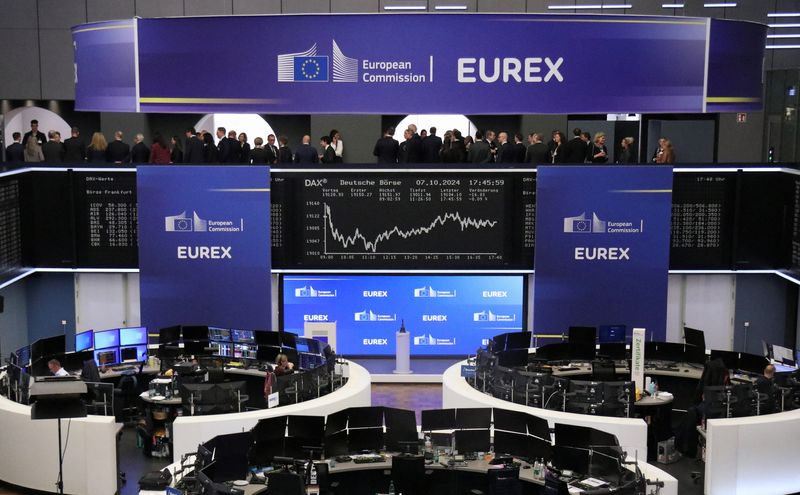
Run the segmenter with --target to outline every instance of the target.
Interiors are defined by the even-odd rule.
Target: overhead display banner
[[[574,166],[570,167],[539,167],[537,179],[537,198],[534,307],[534,332],[543,334],[564,333],[572,326],[626,325],[628,329],[645,327],[648,339],[666,340],[666,324],[670,234],[672,171],[671,167],[606,167]]]
[[[209,325],[247,329],[271,329],[270,190],[269,167],[203,166],[194,167],[139,166],[137,186],[140,240],[139,245],[141,316],[142,324],[152,329],[181,324]]]
[[[407,114],[412,113],[505,114],[624,113],[706,112],[710,103],[726,111],[761,110],[762,74],[766,26],[747,22],[715,21],[706,18],[590,15],[500,14],[369,14],[200,17],[135,19],[133,32],[137,79],[135,104],[109,106],[108,111],[126,105],[129,111],[156,112],[202,112]],[[97,110],[93,94],[109,85],[108,76],[119,65],[131,65],[128,54],[98,72],[92,59],[108,42],[108,27],[89,24],[74,28],[78,86],[76,108]],[[403,36],[394,43],[382,42],[402,24]],[[207,60],[227,61],[209,71]],[[244,56],[231,55],[238,47],[247,47]],[[208,40],[199,56],[197,40]],[[87,42],[93,35],[102,38],[95,43]],[[117,29],[127,37],[131,29]]]

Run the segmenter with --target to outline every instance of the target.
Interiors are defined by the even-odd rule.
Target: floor
[[[418,423],[420,420],[420,410],[442,408],[441,384],[372,384],[372,404],[376,406],[384,406],[416,410]],[[147,472],[161,469],[169,463],[166,459],[145,457],[136,445],[135,430],[131,427],[125,427],[119,445],[120,467],[126,474],[127,483],[120,486],[120,495],[138,495],[138,479]],[[691,479],[691,471],[703,471],[702,463],[693,459],[683,458],[672,465],[658,465],[679,480],[679,495],[701,495],[703,491],[702,479],[697,485]],[[0,482],[0,495],[26,495],[28,492],[4,486]]]

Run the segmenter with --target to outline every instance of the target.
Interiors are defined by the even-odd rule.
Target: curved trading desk
[[[3,428],[0,437],[0,481],[29,489],[55,493],[59,467],[58,462],[58,443],[57,420],[30,420],[31,406],[16,403],[0,395],[0,424]],[[64,493],[95,495],[107,495],[117,492],[117,462],[116,437],[121,425],[115,423],[114,417],[96,416],[62,421],[62,433],[66,447],[63,468]]]
[[[195,452],[199,444],[218,435],[240,432],[252,429],[260,419],[293,414],[324,416],[345,408],[371,405],[371,379],[366,369],[355,363],[349,362],[349,379],[345,385],[331,393],[316,399],[270,409],[220,415],[198,416],[183,416],[176,418],[173,424],[173,460],[179,460],[183,454]]]

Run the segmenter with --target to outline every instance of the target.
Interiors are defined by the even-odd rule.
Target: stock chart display
[[[355,174],[351,173],[281,174],[283,179],[273,183],[274,197],[280,205],[272,217],[274,266],[278,267],[337,268],[473,268],[478,267],[531,269],[533,262],[535,219],[535,178],[533,174],[503,172],[483,173],[417,173],[383,173]]]

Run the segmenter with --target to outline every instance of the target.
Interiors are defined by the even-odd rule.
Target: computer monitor
[[[296,342],[298,335],[294,333],[282,330],[278,330],[281,338],[281,347],[296,348]]]
[[[652,360],[668,361],[681,362],[686,362],[686,354],[684,344],[678,343],[656,342],[645,342],[645,360]]]
[[[505,344],[505,350],[522,349],[528,350],[531,346],[532,333],[523,331],[524,332],[513,332],[505,334],[506,335]]]
[[[24,368],[30,365],[31,357],[31,348],[29,344],[20,348],[16,351],[17,361],[17,366]]]
[[[551,437],[548,422],[546,419],[530,414],[526,414],[526,420],[528,432],[529,435],[545,440],[549,443]]]
[[[98,349],[94,350],[94,358],[98,366],[106,366],[113,365],[119,363],[119,347],[112,347],[114,348]]]
[[[309,353],[310,349],[309,342],[312,339],[302,338],[298,338],[296,341],[296,350],[300,353]]]
[[[191,356],[189,355],[197,356],[208,355],[211,351],[208,341],[184,341],[182,354],[185,356]]]
[[[404,431],[417,432],[415,411],[410,410],[400,409],[396,408],[384,407],[384,422],[387,429]]]
[[[299,358],[296,349],[288,347],[281,347],[281,352],[287,356],[288,361],[296,365],[299,363]]]
[[[325,457],[332,457],[340,455],[346,455],[349,453],[348,444],[348,433],[345,429],[334,434],[325,437],[323,445]]]
[[[622,343],[600,343],[599,348],[596,353],[596,357],[601,357],[613,360],[624,360],[630,358],[630,352],[628,348],[628,344]]]
[[[769,361],[766,357],[753,354],[745,353],[740,353],[738,367],[740,370],[752,373],[758,374],[762,374]]]
[[[288,420],[288,416],[276,416],[278,417],[266,418],[259,420],[252,430],[254,442],[273,442],[278,439],[283,439],[286,435],[286,428]]]
[[[229,342],[211,341],[208,346],[212,349],[211,353],[213,356],[232,358],[234,357],[233,344]]]
[[[495,431],[500,430],[523,434],[527,434],[527,414],[522,412],[498,408],[493,408],[493,424]]]
[[[298,362],[297,364],[300,370],[310,370],[318,368],[324,364],[324,357],[314,354],[302,353],[298,353]]]
[[[483,428],[488,429],[491,424],[491,418],[492,408],[456,408],[456,427],[460,429],[470,429]]]
[[[231,338],[234,343],[252,344],[256,343],[255,334],[254,330],[232,329],[230,331]]]
[[[90,330],[75,335],[75,351],[78,352],[90,349],[94,347],[94,338],[93,340],[94,332]]]
[[[217,342],[231,342],[231,330],[229,329],[217,327],[208,327],[208,336],[209,340]]]
[[[560,470],[569,470],[575,473],[584,474],[589,474],[590,459],[589,456],[590,452],[588,449],[567,447],[556,444],[553,448],[553,457],[552,461],[555,467]]]
[[[594,346],[596,344],[597,336],[597,328],[592,326],[570,326],[568,330],[568,343],[573,344],[586,344]]]
[[[707,359],[705,351],[705,348],[690,344],[686,343],[684,353],[684,358],[687,363],[704,364]]]
[[[383,427],[379,428],[366,428],[348,429],[348,449],[350,453],[371,452],[377,452],[383,449],[384,443]]]
[[[257,360],[257,348],[255,345],[234,343],[233,346],[233,358],[238,359],[246,359]]]
[[[145,327],[128,327],[128,328],[119,328],[120,336],[120,346],[141,345],[146,345],[148,341],[147,328]]]
[[[349,410],[344,409],[328,415],[327,414],[325,424],[325,436],[331,435],[346,429]]]
[[[531,438],[524,434],[495,430],[493,440],[495,456],[504,454],[526,459],[530,457],[529,440]]]
[[[95,332],[94,337],[94,345],[95,349],[104,349],[114,347],[118,347],[120,343],[119,333],[119,329],[111,329],[109,330]]]
[[[256,343],[260,346],[269,346],[280,347],[281,344],[279,332],[275,331],[259,331],[261,330],[255,332]]]
[[[726,351],[718,350],[711,350],[710,359],[714,360],[718,358],[722,359],[727,369],[732,370],[739,370],[739,352]]]
[[[383,408],[379,406],[374,407],[352,407],[348,409],[348,428],[356,428],[379,427],[383,427]]]
[[[64,334],[37,340],[30,346],[31,360],[32,362],[44,358],[48,358],[65,352],[66,340]]]
[[[536,357],[548,361],[564,361],[572,359],[572,346],[567,343],[557,343],[555,344],[550,344],[536,348]]]
[[[120,347],[120,362],[141,362],[147,360],[147,345],[138,345],[132,346]]]
[[[421,410],[421,431],[446,430],[451,430],[456,428],[456,409],[435,409],[433,410]]]
[[[704,352],[706,348],[704,332],[700,330],[684,326],[684,335],[685,343],[701,348]]]
[[[215,454],[214,458],[215,466],[214,473],[212,477],[213,481],[220,483],[242,479],[246,478],[248,467],[247,453],[249,446],[253,443],[252,433],[248,431],[216,436],[211,442],[216,447],[214,448]]]
[[[200,326],[195,325],[191,326],[181,326],[182,334],[182,339],[185,341],[205,341],[209,340],[209,328],[206,326]]]
[[[180,341],[181,331],[181,326],[172,326],[159,329],[159,344],[171,344],[176,343]]]
[[[600,344],[609,343],[626,343],[626,337],[627,329],[626,325],[616,324],[618,325],[603,325],[598,327],[598,341]]]
[[[84,361],[93,359],[93,352],[90,350],[86,350],[82,351],[70,353],[65,353],[60,359],[62,367],[70,372],[76,372],[82,369]]]
[[[528,365],[528,348],[523,349],[517,349],[502,351],[497,354],[497,361],[499,365],[507,368],[524,367]]]
[[[488,452],[490,449],[490,433],[488,429],[477,429],[473,430],[459,430],[455,431],[455,448],[460,453],[465,453]]]
[[[553,456],[552,447],[552,443],[549,438],[545,439],[529,436],[528,439],[529,457],[535,459],[542,459],[546,462],[551,461]]]
[[[321,416],[290,415],[288,418],[288,436],[297,437],[308,439],[317,439],[321,442],[324,433],[325,425],[325,417]]]
[[[795,361],[795,355],[793,350],[785,347],[772,344],[772,352],[774,361],[781,363],[787,364],[794,365]]]
[[[278,354],[280,354],[280,347],[268,346],[263,346],[259,345],[257,349],[257,360],[262,361],[270,362],[270,363],[274,362]]]

